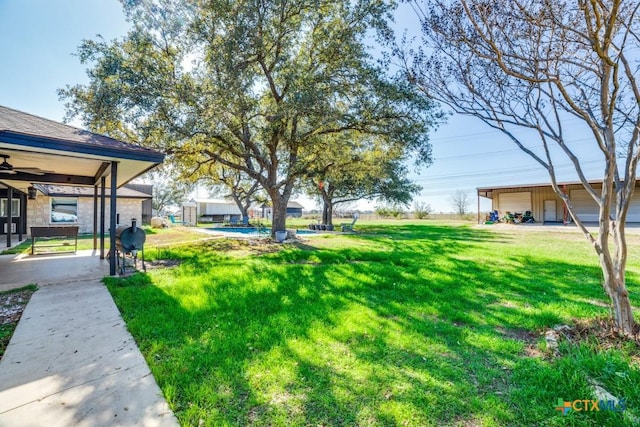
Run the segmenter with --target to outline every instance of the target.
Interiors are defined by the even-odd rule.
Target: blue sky
[[[0,69],[0,104],[61,122],[65,113],[63,102],[58,100],[57,89],[87,81],[85,69],[74,54],[82,39],[94,39],[98,33],[108,40],[124,35],[129,27],[124,18],[120,3],[115,0],[0,0],[0,49],[3,65]],[[450,195],[459,189],[468,192],[472,201],[470,208],[476,210],[475,187],[549,182],[545,171],[498,132],[493,130],[476,119],[462,116],[453,116],[431,136],[435,161],[430,168],[422,169],[412,176],[424,189],[417,200],[429,203],[436,212],[450,212],[452,208],[449,202]],[[396,27],[415,26],[407,10],[397,14]],[[598,168],[595,162],[588,175],[597,177]],[[480,208],[487,211],[491,205],[484,199]],[[302,201],[306,208],[311,208],[309,201]],[[576,141],[585,138],[577,132]],[[573,179],[569,174],[565,179]]]

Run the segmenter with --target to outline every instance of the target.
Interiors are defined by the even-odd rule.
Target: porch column
[[[26,198],[24,193],[19,193],[19,211],[17,227],[18,233],[19,241],[23,241],[23,234],[24,222],[26,219]]]
[[[7,209],[6,207],[7,219],[6,223],[7,231],[6,235],[7,237],[7,248],[11,247],[12,241],[12,235],[11,231],[12,225],[12,206],[13,188],[7,185]]]
[[[117,181],[117,171],[118,163],[115,161],[111,161],[111,172],[110,217],[110,257],[109,261],[110,265],[110,275],[113,276],[116,274],[116,216],[117,205],[116,201]]]
[[[94,185],[93,208],[93,250],[96,251],[97,249],[97,245],[98,223],[98,185]]]
[[[105,232],[105,209],[106,187],[106,178],[104,175],[101,179],[100,215],[100,259],[105,259],[105,238],[104,240]]]

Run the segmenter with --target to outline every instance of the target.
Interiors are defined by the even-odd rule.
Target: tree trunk
[[[323,224],[332,225],[333,209],[333,191],[330,187],[330,184],[325,184],[325,187],[322,189],[321,194],[323,202],[323,207],[322,222]]]
[[[242,222],[246,227],[249,223],[249,212],[248,214],[249,207],[244,207],[242,208],[241,209],[242,218]]]
[[[250,207],[251,202],[249,198],[244,199],[237,195],[235,191],[231,195],[233,199],[240,211],[242,217],[242,221],[244,225],[249,225],[249,216],[248,212]]]
[[[635,322],[634,323],[633,312],[625,282],[622,280],[616,280],[608,281],[605,279],[604,285],[611,299],[614,323],[618,332],[624,335],[629,336],[633,335]]]
[[[322,224],[332,225],[333,209],[333,204],[331,200],[324,197],[323,204]]]
[[[282,195],[276,190],[272,192],[269,192],[272,204],[272,214],[271,237],[275,239],[275,231],[286,231],[286,221],[287,215],[286,210],[291,191],[286,189]]]
[[[604,275],[604,279],[603,286],[605,291],[610,298],[612,311],[612,316],[616,330],[623,335],[629,336],[633,335],[635,323],[633,315],[633,310],[630,302],[629,295],[625,282],[624,273],[620,274],[614,266],[605,264],[603,257],[601,257],[601,264]]]
[[[604,279],[603,282],[603,288],[611,300],[612,316],[616,330],[623,335],[631,336],[634,332],[635,323],[631,304],[626,284],[625,274],[627,257],[626,240],[624,229],[624,224],[620,225],[619,219],[611,224],[607,220],[600,222],[599,232],[596,249],[599,253],[599,257]],[[614,251],[612,255],[610,248],[609,242],[611,236],[614,241],[613,247]],[[611,229],[612,233],[608,233]]]
[[[323,218],[323,222],[328,225],[334,225],[332,224],[333,210],[333,205],[332,201],[328,201],[330,202],[328,203],[325,202],[324,210],[325,208],[325,218]]]
[[[603,189],[599,219],[599,228],[597,238],[592,235],[576,214],[570,200],[560,188],[554,188],[556,192],[563,200],[573,220],[581,230],[585,237],[590,241],[598,256],[603,278],[602,286],[610,301],[611,315],[616,331],[627,336],[633,335],[635,327],[632,307],[626,285],[625,273],[627,260],[627,247],[625,229],[625,217],[619,215],[623,206],[617,205],[615,222],[609,219],[610,211],[606,204],[611,191],[605,184]],[[629,194],[626,199],[632,199]]]
[[[286,231],[286,209],[287,203],[277,202],[273,201],[273,204],[271,234],[272,238],[275,238],[275,231]]]

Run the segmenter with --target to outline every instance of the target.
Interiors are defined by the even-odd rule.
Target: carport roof
[[[476,187],[477,192],[488,192],[498,190],[506,189],[533,188],[546,187],[550,187],[553,185],[549,182],[545,183],[522,184],[508,185],[500,185],[485,187]],[[557,184],[561,187],[563,186],[576,185],[582,185],[582,182],[578,181],[573,181],[571,182],[560,182]],[[592,185],[602,184],[603,180],[591,180],[588,182]]]
[[[33,183],[48,183],[91,186],[97,183],[101,177],[110,175],[110,165],[112,161],[118,162],[117,186],[121,186],[127,182],[161,163],[164,159],[164,154],[150,149],[111,138],[6,107],[0,105],[0,155],[9,157],[6,161],[13,166],[14,171],[0,173],[0,182],[11,181],[10,185],[15,188],[24,189]],[[30,172],[23,172],[26,168]]]

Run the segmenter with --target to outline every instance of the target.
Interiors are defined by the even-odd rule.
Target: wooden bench
[[[55,243],[50,243],[48,239],[55,238],[60,238],[75,239],[75,245],[73,251],[75,254],[77,250],[78,235],[79,227],[77,226],[42,226],[44,227],[33,226],[31,229],[31,255],[35,254],[36,248],[45,248],[69,246],[71,245],[67,242]],[[37,238],[43,238],[46,240],[38,242]]]

